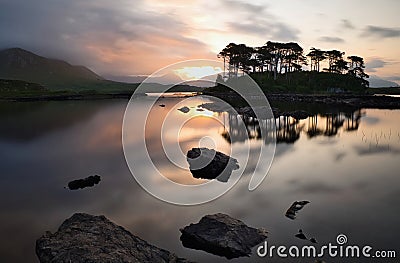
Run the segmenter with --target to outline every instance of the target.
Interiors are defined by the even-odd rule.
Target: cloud
[[[368,72],[376,72],[377,70],[377,69],[385,67],[385,66],[389,63],[379,58],[375,58],[371,60],[370,60],[365,64],[365,68],[366,68]]]
[[[374,58],[366,63],[366,70],[369,72],[376,72],[377,70],[377,69],[385,67],[385,66],[389,63],[379,58]]]
[[[228,0],[223,0],[222,2],[224,9],[233,14],[240,14],[240,20],[236,19],[239,15],[230,16],[236,18],[233,20],[231,19],[225,23],[229,32],[235,32],[246,35],[265,36],[266,41],[268,39],[279,41],[283,41],[298,40],[299,30],[286,24],[278,19],[280,18],[270,12],[267,5],[257,5],[238,1]]]
[[[362,36],[367,37],[387,38],[395,38],[400,37],[400,28],[391,28],[375,26],[369,26],[365,28],[363,34],[362,32]]]
[[[222,3],[226,9],[227,8],[234,9],[243,11],[249,13],[259,14],[259,13],[264,11],[267,7],[266,5],[257,5],[246,2],[243,2],[231,0],[223,0]]]
[[[324,42],[335,43],[343,43],[346,41],[343,39],[338,37],[334,37],[325,36],[321,37],[317,40]]]
[[[0,39],[0,49],[18,46],[30,50],[44,56],[53,57],[67,60],[75,64],[81,64],[89,67],[98,73],[123,74],[147,74],[161,67],[182,59],[197,58],[215,58],[206,44],[189,36],[190,27],[180,19],[171,14],[160,12],[155,12],[142,1],[119,0],[116,4],[105,0],[89,1],[63,1],[41,0],[40,5],[33,1],[14,0],[3,3],[0,12],[0,36],[7,36]]]
[[[316,194],[320,193],[329,194],[336,194],[341,192],[342,191],[339,187],[331,185],[332,184],[327,184],[324,182],[315,181],[307,184],[303,184],[303,183],[297,185],[296,190],[303,193],[310,194]]]
[[[247,21],[245,22],[229,22],[227,23],[229,30],[235,31],[244,34],[253,34],[257,36],[262,35],[266,37],[266,39],[271,39],[280,41],[284,41],[297,40],[299,31],[286,25],[282,23],[270,24],[270,22],[266,21],[257,22],[253,21]]]
[[[342,27],[346,29],[355,29],[355,27],[352,22],[346,19],[342,19],[341,22],[341,27]]]

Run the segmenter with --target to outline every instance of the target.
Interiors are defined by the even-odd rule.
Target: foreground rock
[[[135,236],[120,226],[113,223],[103,216],[95,216],[81,213],[77,213],[65,221],[54,234],[48,232],[36,241],[36,253],[41,263],[54,262],[64,263],[71,262],[77,263],[130,262],[188,262],[165,250],[158,248]]]
[[[184,247],[201,250],[230,259],[245,256],[250,256],[252,247],[253,247],[264,241],[267,237],[267,231],[261,228],[259,229],[249,227],[241,221],[224,214],[219,213],[217,214],[204,216],[198,224],[191,224],[180,230],[182,234],[180,238]]]
[[[204,148],[193,148],[187,152],[187,160],[189,164],[191,173],[195,178],[210,179],[216,179],[222,182],[227,182],[231,175],[233,170],[239,169],[239,166],[237,160],[222,153],[212,149]]]
[[[75,180],[68,183],[68,187],[70,190],[74,190],[81,189],[88,187],[93,187],[94,185],[99,183],[101,179],[99,175],[93,175],[95,176],[90,176],[86,178],[82,179]]]

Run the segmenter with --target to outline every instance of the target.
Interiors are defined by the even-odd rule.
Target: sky
[[[197,0],[172,0],[168,1],[156,0],[31,0],[0,0],[0,49],[18,47],[26,49],[47,57],[63,59],[75,64],[85,65],[100,75],[126,76],[131,75],[147,75],[169,64],[189,59],[217,59],[216,54],[231,42],[242,43],[251,46],[260,46],[269,41],[296,41],[308,52],[311,46],[325,50],[334,49],[345,51],[347,55],[357,55],[365,58],[368,74],[400,83],[400,21],[399,17],[400,1],[396,0],[367,1],[361,0],[337,0],[333,1],[307,0],[252,1],[226,0],[201,1]]]

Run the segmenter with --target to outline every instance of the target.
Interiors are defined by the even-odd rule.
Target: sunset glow
[[[76,1],[70,2],[43,0],[31,2],[16,0],[2,5],[0,16],[4,22],[0,24],[0,32],[3,37],[0,43],[0,48],[7,48],[15,46],[27,49],[44,56],[55,57],[86,66],[102,75],[126,76],[131,75],[147,75],[172,63],[190,59],[217,59],[217,55],[229,42],[242,43],[251,46],[260,46],[269,40],[274,41],[297,41],[307,53],[311,47],[323,49],[338,49],[346,52],[345,56],[356,55],[363,57],[366,62],[366,73],[399,83],[400,77],[399,65],[400,61],[400,20],[398,19],[399,1],[389,0],[383,2],[347,1],[293,1],[285,0],[274,2],[259,0],[249,2],[236,0],[218,0],[213,2],[176,0],[172,1],[148,0],[135,1],[121,0],[111,2],[103,0],[95,1]],[[196,72],[185,70],[177,73],[189,78],[203,76]],[[24,10],[29,10],[29,16],[25,15]]]
[[[196,80],[201,79],[205,77],[215,75],[220,73],[224,71],[221,68],[217,67],[206,66],[203,66],[199,67],[184,67],[180,69],[175,70],[175,74],[176,74],[184,80],[187,81],[192,80]]]

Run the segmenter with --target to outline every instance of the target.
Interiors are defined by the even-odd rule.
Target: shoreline
[[[0,102],[4,101],[5,102],[23,102],[44,101],[58,101],[81,100],[97,100],[120,99],[129,99],[132,97],[132,93],[112,93],[108,94],[104,93],[105,94],[72,94],[50,95],[46,95],[19,97],[12,97],[0,98]],[[134,96],[146,96],[146,94],[138,94]]]
[[[348,107],[361,108],[388,109],[400,109],[400,97],[394,97],[382,95],[377,96],[373,95],[344,94],[336,95],[338,94],[281,94],[275,93],[273,94],[265,94],[270,104],[279,103],[301,103],[320,104],[340,107],[344,106]],[[242,97],[232,93],[228,94],[218,93],[205,93],[203,94],[217,97],[223,100],[227,100],[230,102],[236,102],[243,101]]]
[[[349,107],[364,108],[387,109],[400,109],[400,97],[392,97],[388,95],[369,95],[347,94],[285,94],[276,93],[265,95],[270,103],[270,104],[279,103],[300,103],[321,104],[340,107],[343,106]],[[131,99],[132,93],[127,93],[81,94],[40,95],[36,96],[6,97],[0,98],[0,102],[22,102],[45,101],[91,100],[125,99]],[[233,104],[244,100],[239,95],[232,93],[212,93],[207,92],[197,94],[202,95],[214,96],[223,100],[227,100]],[[148,96],[145,94],[140,94],[134,96]]]

